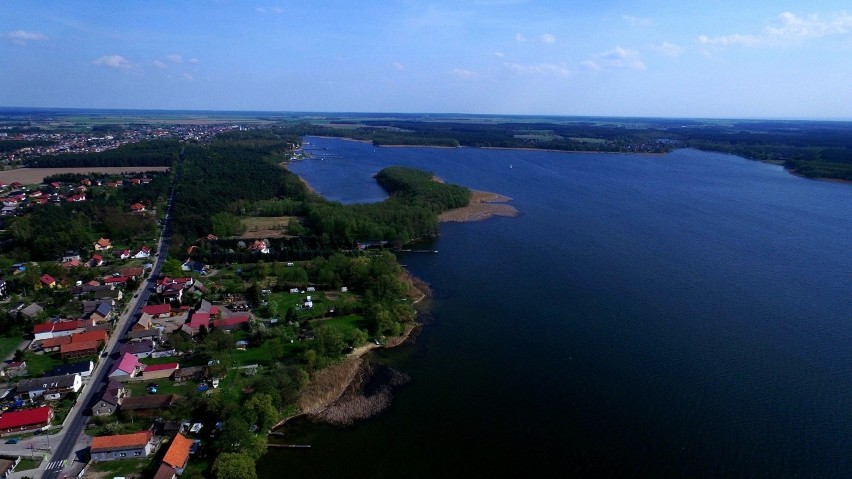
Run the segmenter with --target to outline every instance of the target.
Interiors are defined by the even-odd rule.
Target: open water
[[[257,465],[261,477],[504,477],[645,476],[668,477],[852,477],[852,185],[798,178],[778,167],[725,155],[683,149],[661,156],[469,149],[375,148],[366,143],[307,137],[318,158],[290,166],[325,197],[344,202],[380,201],[385,195],[370,176],[389,164],[427,169],[449,182],[511,196],[520,216],[466,224],[442,224],[440,237],[425,246],[440,253],[401,255],[408,269],[431,284],[436,294],[430,305],[433,318],[410,345],[372,356],[412,376],[383,415],[344,429],[298,420],[287,426],[287,442],[313,445],[309,450],[273,450]]]

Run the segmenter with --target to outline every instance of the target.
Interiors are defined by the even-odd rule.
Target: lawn
[[[4,359],[8,356],[14,353],[16,349],[23,340],[20,336],[15,336],[13,337],[0,337],[0,360]]]
[[[15,469],[16,472],[24,471],[33,469],[37,468],[40,464],[44,458],[40,457],[28,458],[22,457],[21,460]]]
[[[50,356],[45,354],[30,353],[25,354],[24,359],[27,364],[27,368],[30,377],[38,377],[48,370],[63,363],[62,360]]]
[[[351,340],[354,332],[357,329],[369,330],[369,326],[366,320],[362,316],[354,314],[319,320],[315,320],[311,322],[312,327],[316,327],[322,325],[328,325],[340,329],[344,334],[344,338],[347,340]]]
[[[109,461],[95,462],[90,466],[89,471],[96,472],[107,473],[107,476],[118,477],[126,477],[130,476],[139,477],[149,464],[151,459],[149,458],[142,458],[138,459],[126,459]]]

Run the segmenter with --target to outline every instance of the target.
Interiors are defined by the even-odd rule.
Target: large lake
[[[386,165],[407,165],[429,170],[449,182],[511,196],[520,216],[467,224],[442,224],[440,237],[427,245],[440,253],[400,256],[410,271],[433,285],[432,318],[413,343],[372,357],[411,375],[412,381],[397,391],[392,407],[379,417],[342,429],[298,420],[287,427],[288,442],[312,444],[309,450],[274,449],[258,464],[261,477],[463,477],[668,476],[852,477],[852,185],[802,179],[773,166],[726,155],[684,150],[658,156],[471,149],[375,148],[366,143],[311,137],[305,147],[318,157],[290,165],[325,197],[344,202],[380,201],[385,196],[371,176]]]

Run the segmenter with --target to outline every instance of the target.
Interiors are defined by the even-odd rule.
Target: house
[[[94,250],[97,251],[107,250],[111,248],[112,247],[111,242],[109,239],[103,238],[98,239],[94,244]]]
[[[109,300],[109,302],[119,301],[123,298],[123,294],[122,290],[115,288],[110,288],[108,285],[107,288],[99,290],[94,292],[94,296],[96,300]]]
[[[90,320],[73,320],[69,321],[64,321],[48,322],[35,325],[32,330],[35,341],[64,336],[69,336],[79,332],[83,332],[85,328],[93,326],[94,322]]]
[[[115,285],[101,285],[98,281],[94,281],[78,286],[74,286],[72,289],[72,293],[76,298],[84,294],[94,294],[100,291],[112,290],[115,289]]]
[[[177,396],[173,394],[169,395],[150,395],[134,397],[125,397],[122,401],[120,407],[120,411],[133,411],[135,415],[148,416],[157,416],[161,415],[161,410],[171,407],[177,401]]]
[[[247,248],[250,252],[254,253],[269,254],[270,250],[266,240],[256,240],[251,244]]]
[[[0,437],[13,434],[40,429],[49,425],[53,417],[53,408],[49,406],[42,406],[35,408],[15,411],[3,413],[0,417]]]
[[[211,314],[197,311],[192,314],[189,322],[187,322],[181,330],[192,336],[197,334],[201,327],[208,329],[210,328]]]
[[[71,260],[65,261],[61,264],[65,269],[69,269],[75,267],[79,267],[81,264],[79,260],[80,259],[73,259]]]
[[[51,187],[55,189],[59,189],[61,186],[62,185],[58,182],[52,182],[50,185]]]
[[[130,208],[131,212],[141,212],[145,211],[145,206],[141,203],[135,203],[130,206]]]
[[[140,317],[138,321],[133,325],[131,330],[135,331],[146,330],[150,329],[152,326],[152,316],[148,314],[143,313]]]
[[[145,366],[142,375],[143,380],[163,379],[170,378],[179,367],[179,363],[166,363],[162,364]]]
[[[78,373],[71,375],[53,376],[22,380],[17,384],[16,389],[19,396],[25,396],[31,400],[35,398],[44,397],[45,400],[56,400],[61,398],[65,394],[79,392],[82,386],[82,378]]]
[[[69,344],[60,345],[60,355],[62,359],[76,358],[96,355],[101,346],[101,344],[97,341],[82,341],[78,342],[73,342]]]
[[[46,287],[53,288],[56,286],[56,279],[52,277],[53,276],[47,274],[43,274],[40,278],[40,284]]]
[[[211,317],[215,317],[219,314],[219,310],[218,306],[212,305],[209,301],[205,300],[201,300],[196,311],[210,313]]]
[[[33,303],[28,306],[20,311],[20,314],[30,319],[34,318],[44,310],[39,304]]]
[[[104,261],[102,256],[98,254],[94,254],[91,258],[87,264],[91,267],[103,266]]]
[[[185,382],[189,380],[200,380],[206,378],[206,366],[192,366],[178,369],[174,374],[173,379],[175,383],[181,383]]]
[[[114,276],[106,277],[102,280],[104,284],[109,285],[123,286],[131,279],[127,277],[119,275],[120,276]]]
[[[92,407],[92,415],[110,415],[115,412],[120,405],[123,399],[126,395],[126,391],[124,387],[120,382],[112,380],[108,384],[104,390],[99,401]]]
[[[92,438],[92,442],[90,448],[90,456],[93,461],[102,461],[131,458],[147,457],[154,450],[153,433],[151,430],[147,430],[134,433],[108,436],[96,436]]]
[[[131,354],[140,359],[148,358],[154,350],[154,341],[150,339],[146,339],[138,342],[127,343],[122,346],[121,352]]]
[[[125,259],[129,258],[131,254],[130,251],[131,250],[125,249],[118,252],[117,255],[119,258],[120,259]]]
[[[59,351],[62,345],[69,344],[71,343],[71,338],[70,334],[65,336],[62,336],[50,338],[41,341],[41,346],[42,350],[46,353],[50,353],[54,352]]]
[[[143,276],[143,268],[124,268],[120,270],[119,275],[127,277],[136,280]]]
[[[57,376],[79,374],[83,378],[90,377],[94,367],[94,362],[90,360],[88,361],[84,361],[73,363],[59,365],[48,371],[45,374],[49,376]]]
[[[103,301],[97,306],[96,310],[88,316],[93,319],[97,322],[106,322],[112,317],[113,307],[111,303],[107,301]]]
[[[238,316],[233,316],[223,319],[213,321],[213,327],[217,329],[221,329],[227,331],[239,329],[243,328],[248,325],[249,321],[249,316],[245,315],[236,315]]]
[[[67,197],[66,201],[69,202],[79,202],[86,201],[86,195],[81,193],[79,194],[75,194],[68,197]]]
[[[147,305],[143,307],[142,312],[143,314],[147,314],[154,318],[166,317],[171,315],[171,306],[167,303],[159,304]]]
[[[142,246],[132,257],[136,259],[148,258],[150,255],[150,248],[146,246]]]
[[[122,381],[126,381],[132,379],[140,374],[144,366],[139,362],[138,358],[132,355],[133,354],[124,353],[108,375],[111,380]]]
[[[161,335],[160,330],[156,328],[152,328],[148,330],[133,330],[128,332],[125,336],[129,342],[136,342],[141,341],[147,339],[159,339]]]
[[[27,365],[25,361],[17,362],[19,361],[14,361],[7,364],[0,374],[0,376],[5,376],[9,378],[13,378],[28,375]]]
[[[189,453],[194,441],[188,438],[179,432],[172,441],[162,461],[163,465],[173,470],[175,474],[181,474],[184,470],[188,462],[189,457]]]

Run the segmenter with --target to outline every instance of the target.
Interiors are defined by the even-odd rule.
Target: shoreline
[[[315,380],[306,386],[305,391],[301,392],[299,397],[300,409],[298,413],[284,418],[270,428],[269,433],[275,432],[291,420],[305,416],[317,416],[335,404],[353,385],[364,365],[364,356],[375,349],[386,348],[394,348],[406,343],[413,331],[420,327],[420,323],[413,322],[407,325],[404,332],[400,336],[388,337],[383,345],[368,343],[355,349],[346,355],[340,363],[317,371]],[[316,401],[309,404],[302,404],[307,393],[314,393],[320,396]],[[320,384],[324,380],[332,379],[332,384]],[[320,388],[320,391],[308,391],[312,386]],[[344,376],[337,379],[333,376]]]
[[[512,198],[495,193],[476,190],[471,190],[471,197],[470,204],[467,206],[446,211],[440,214],[438,218],[440,223],[453,222],[457,222],[462,223],[483,221],[495,217],[517,217],[520,213],[514,206],[505,204],[512,200]]]

